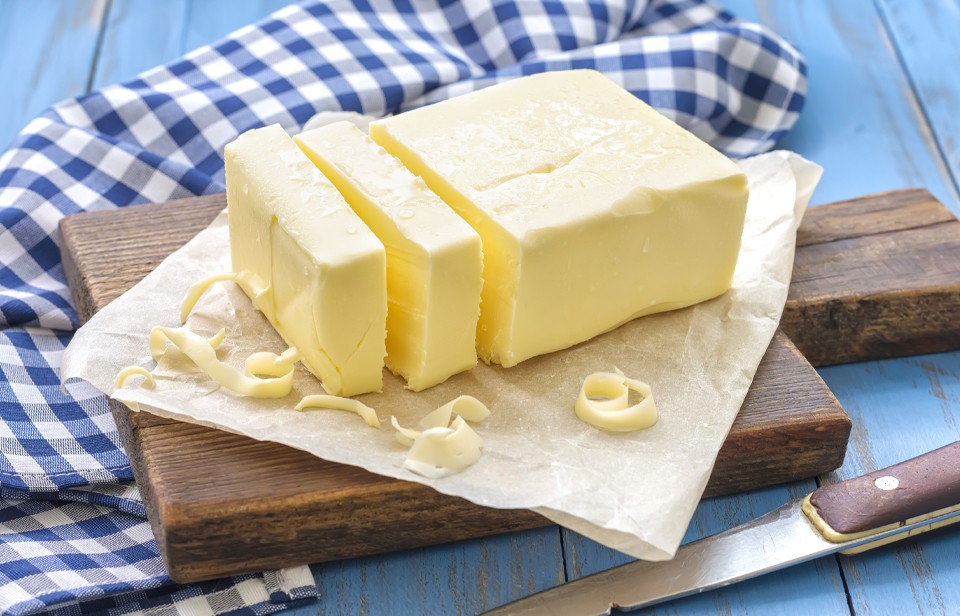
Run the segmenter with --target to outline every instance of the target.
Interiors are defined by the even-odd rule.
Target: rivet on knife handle
[[[833,485],[821,487],[810,495],[803,504],[803,511],[827,540],[838,543],[864,537],[936,517],[948,512],[960,510],[960,442],[956,442],[891,467]],[[900,534],[875,542],[864,544],[841,553],[847,554],[858,553],[960,520],[952,517],[941,524],[920,527],[908,533]]]

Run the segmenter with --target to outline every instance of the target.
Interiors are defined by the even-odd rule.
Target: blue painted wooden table
[[[825,166],[826,172],[814,198],[814,204],[900,187],[923,186],[960,215],[960,118],[960,0],[779,0],[723,0],[719,2],[742,18],[770,25],[804,52],[809,62],[809,99],[800,121],[782,144]],[[52,103],[131,76],[217,38],[282,6],[286,0],[0,0],[0,147],[4,147],[30,118]],[[319,603],[288,612],[290,616],[321,614],[473,613],[626,561],[624,556],[556,526],[533,531],[377,557],[318,565],[314,569],[322,594]],[[815,488],[818,482],[832,482],[879,468],[960,439],[960,352],[821,369],[821,374],[854,420],[847,460],[837,472],[816,479],[701,503],[686,538],[698,538],[752,518]],[[831,557],[729,588],[667,604],[651,611],[688,614],[960,614],[960,531],[951,531],[852,557]]]

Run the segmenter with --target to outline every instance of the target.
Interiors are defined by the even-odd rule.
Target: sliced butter
[[[252,294],[251,299],[289,345],[297,347],[307,368],[320,379],[325,390],[334,395],[352,395],[381,390],[385,348],[386,280],[385,254],[382,244],[348,206],[334,186],[322,175],[278,125],[246,132],[225,148],[225,157],[232,265],[236,272],[250,272],[268,285],[265,292]]]
[[[341,192],[349,204],[385,245],[387,264],[387,368],[406,379],[409,390],[419,391],[442,382],[452,375],[473,368],[477,360],[475,341],[480,299],[482,259],[481,242],[477,233],[430,190],[422,181],[350,123],[339,122],[295,136],[296,143]]]
[[[684,307],[723,294],[730,286],[740,242],[747,195],[746,179],[734,163],[595,71],[563,71],[522,78],[372,123],[370,137],[404,162],[478,231],[484,243],[484,280],[477,343],[481,358],[506,366],[592,338],[638,316]]]

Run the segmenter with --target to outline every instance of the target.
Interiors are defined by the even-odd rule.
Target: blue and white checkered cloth
[[[58,613],[265,614],[317,595],[307,567],[180,587],[167,578],[104,396],[82,383],[59,389],[60,357],[78,323],[59,259],[57,224],[67,214],[223,192],[223,146],[245,130],[276,122],[295,133],[318,111],[347,110],[381,116],[523,75],[566,68],[597,68],[726,153],[737,156],[767,151],[796,120],[805,94],[805,68],[799,52],[762,27],[741,22],[709,5],[693,0],[626,1],[498,0],[493,2],[318,0],[287,7],[259,23],[130,81],[58,104],[31,122],[0,159],[0,546],[0,613],[21,615],[48,610]]]

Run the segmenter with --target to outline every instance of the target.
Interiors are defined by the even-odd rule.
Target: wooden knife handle
[[[810,495],[809,502],[823,521],[843,539],[860,534],[870,534],[887,526],[895,525],[945,509],[960,507],[960,440],[949,445],[879,471],[833,485],[821,487]]]

